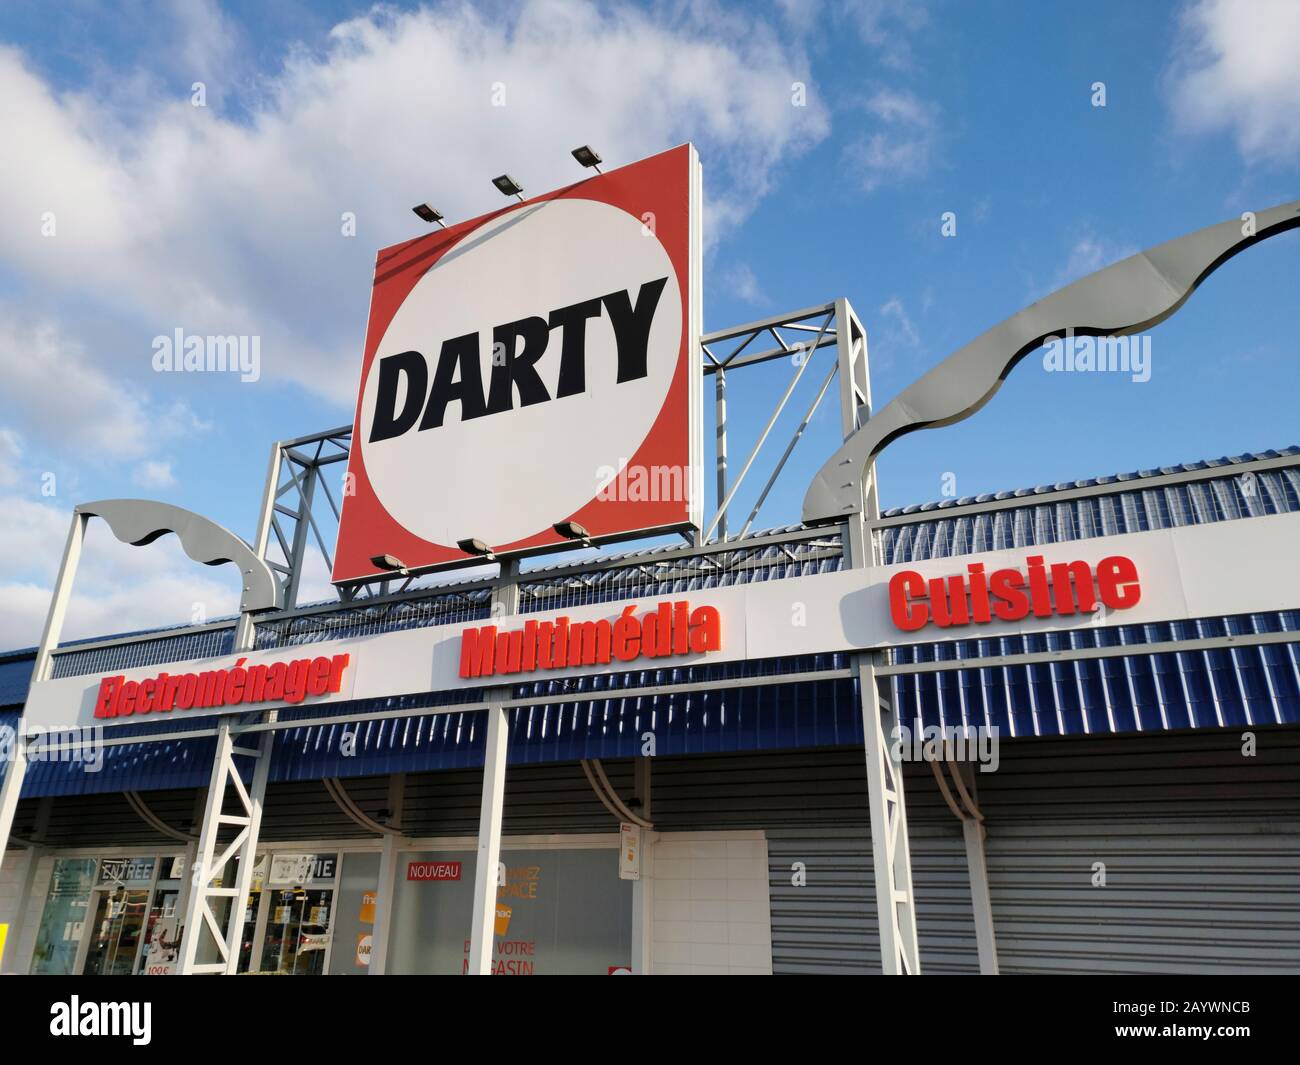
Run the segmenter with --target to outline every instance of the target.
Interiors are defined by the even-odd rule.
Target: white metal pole
[[[30,950],[24,952],[24,957],[21,962],[17,938],[23,934],[28,925],[28,911],[30,907],[38,865],[41,858],[46,852],[43,847],[33,846],[26,849],[24,856],[24,866],[14,908],[15,921],[6,947],[0,955],[0,973],[11,974],[25,973],[30,965]],[[39,913],[35,916],[39,922]]]
[[[641,877],[632,882],[633,912],[631,955],[631,972],[636,975],[647,975],[653,973],[654,855],[658,832],[643,829],[641,849]]]
[[[84,541],[85,531],[89,516],[74,511],[40,644],[35,659],[31,684],[48,679],[54,649],[58,646]],[[0,867],[2,867],[26,770],[25,737],[25,713],[19,717],[11,761],[0,789]]]
[[[187,911],[189,896],[193,888],[194,874],[198,852],[198,841],[194,840],[186,844],[183,854],[183,867],[180,887],[177,900],[176,914],[179,921]]]
[[[474,887],[474,904],[468,974],[490,975],[496,910],[508,731],[506,725],[506,709],[495,705],[488,708],[483,784]]]
[[[980,971],[982,975],[999,975],[999,968],[987,872],[983,824],[968,816],[962,824],[970,881]]]
[[[384,975],[386,971],[388,947],[392,926],[392,916],[396,886],[399,836],[390,832],[383,838],[377,882],[370,963],[366,975]]]
[[[919,974],[920,970],[902,763],[896,758],[891,735],[897,723],[895,709],[879,697],[874,651],[855,655],[862,716],[879,937],[883,973],[892,975]],[[871,417],[871,397],[866,333],[846,299],[836,300],[837,357],[840,369],[842,431],[846,439]],[[866,569],[875,563],[874,547],[864,520],[880,516],[874,463],[870,464],[859,502],[862,511],[848,516],[846,549],[850,566]]]

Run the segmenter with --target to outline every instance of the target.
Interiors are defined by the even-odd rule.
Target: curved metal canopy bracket
[[[247,613],[279,609],[282,602],[282,590],[271,569],[242,538],[207,518],[183,508],[157,501],[133,499],[114,499],[82,504],[75,508],[77,514],[102,518],[118,540],[136,546],[146,546],[169,532],[175,534],[187,556],[199,563],[211,566],[234,562],[242,576],[241,612]]]
[[[895,439],[909,432],[952,424],[973,415],[990,400],[1013,368],[1028,354],[1053,336],[1121,336],[1144,331],[1174,314],[1209,274],[1236,254],[1269,237],[1300,226],[1299,199],[1255,214],[1252,234],[1241,219],[1228,220],[1149,249],[1092,274],[1036,302],[964,346],[912,384],[847,439],[840,449],[821,467],[807,491],[803,505],[803,521],[810,525],[837,521],[863,510],[865,480],[871,460]]]

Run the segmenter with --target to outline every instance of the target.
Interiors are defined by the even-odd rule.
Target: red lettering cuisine
[[[1003,569],[986,574],[983,563],[969,563],[966,573],[927,580],[919,572],[904,569],[893,576],[888,585],[891,619],[900,630],[912,632],[932,623],[942,628],[999,621],[1018,621],[1033,616],[1091,614],[1101,605],[1111,609],[1130,609],[1140,601],[1141,589],[1136,565],[1130,558],[1116,555],[1103,558],[1094,569],[1084,560],[1046,565],[1042,556],[1026,557],[1027,570]]]
[[[247,666],[241,657],[233,667],[194,673],[173,674],[165,673],[138,681],[128,681],[121,675],[102,677],[94,711],[95,718],[109,718],[184,710],[239,706],[269,702],[302,703],[307,697],[338,693],[341,689],[343,675],[350,661],[350,654],[305,658],[287,662],[263,663]]]
[[[681,656],[718,650],[721,646],[720,616],[716,606],[701,606],[692,611],[688,602],[660,602],[656,608],[638,617],[634,605],[627,606],[617,618],[574,623],[565,615],[549,621],[528,620],[522,629],[500,633],[494,624],[464,630],[462,637],[459,676],[466,678],[633,661],[642,657]]]

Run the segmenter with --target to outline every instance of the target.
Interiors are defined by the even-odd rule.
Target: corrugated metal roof
[[[656,756],[839,745],[861,742],[861,715],[850,679],[727,688],[726,681],[738,676],[823,670],[840,662],[828,655],[772,663],[748,662],[665,669],[610,676],[579,678],[577,683],[543,682],[514,686],[514,698],[572,695],[609,688],[610,699],[545,702],[509,710],[508,761],[512,764],[541,764],[591,758],[626,758],[640,754],[646,732],[655,734]],[[481,713],[452,710],[408,717],[355,721],[357,714],[447,706],[477,700],[477,691],[458,691],[281,710],[281,719],[331,717],[333,722],[277,731],[269,777],[274,782],[478,767],[482,764],[484,736]],[[23,797],[202,787],[209,781],[215,741],[211,736],[149,741],[148,735],[213,727],[213,718],[115,727],[113,738],[139,737],[140,741],[103,748],[103,764],[90,773],[80,761],[31,761],[23,787]],[[717,680],[714,691],[640,696],[636,687]],[[16,726],[17,713],[9,714],[8,725]]]
[[[882,512],[882,517],[894,517],[980,503],[1038,496],[1072,489],[1111,485],[1130,487],[1130,483],[1152,477],[1224,468],[1246,463],[1283,457],[1300,456],[1300,446],[1290,446],[1278,451],[1274,450],[1258,453],[1244,453],[1238,456],[1204,460],[1167,467],[1154,468],[1086,479],[1019,489],[903,506]]]
[[[906,506],[885,511],[883,517],[922,513],[975,503],[1006,499],[1034,497],[1074,488],[1113,484],[1124,484],[1150,477],[1174,473],[1209,470],[1272,458],[1300,456],[1300,446],[1291,446],[1283,449],[1208,460],[1056,484]],[[0,707],[20,705],[25,698],[35,647],[0,654]],[[632,562],[674,552],[680,549],[674,543],[598,557],[601,562]],[[524,577],[560,575],[567,571],[581,571],[592,559],[551,564],[526,571]],[[191,627],[184,625],[174,625],[133,632],[68,641],[62,647],[128,636],[153,636]],[[747,541],[801,531],[804,527],[796,524],[775,527],[750,533],[733,542],[740,549]],[[442,582],[425,590],[450,590],[479,581],[480,576]],[[336,604],[331,600],[316,604],[303,604],[303,608]],[[212,621],[215,627],[234,619],[222,618]]]
[[[17,652],[0,659],[0,707],[21,707],[25,701],[30,682],[34,661],[34,649],[26,652]]]
[[[916,674],[894,678],[894,696],[905,720],[944,725],[996,725],[1009,737],[1287,723],[1300,723],[1300,644],[1143,655],[1142,642],[1215,635],[1228,624],[1248,624],[1251,632],[1300,628],[1300,613],[1291,611],[1242,619],[1212,619],[1136,629],[1121,641],[1134,644],[1132,657]],[[746,662],[516,685],[515,698],[537,698],[537,704],[511,711],[509,757],[512,764],[637,755],[644,732],[654,732],[658,755],[807,747],[861,742],[861,722],[853,681],[834,679],[790,685],[728,686],[736,676],[831,668],[844,664],[832,655],[814,661]],[[282,718],[336,716],[330,724],[288,729],[277,736],[271,777],[279,781],[467,767],[482,764],[482,736],[477,714],[455,711],[363,722],[348,721],[351,714],[451,705],[473,695],[447,692],[280,712]],[[114,737],[138,736],[140,741],[106,748],[103,767],[93,774],[74,763],[32,763],[24,788],[24,796],[196,787],[208,782],[213,740],[206,737],[150,742],[148,735],[210,727],[211,721],[119,726]],[[979,498],[1040,496],[1062,488],[1138,481],[1154,474],[1226,467],[1263,458],[1300,455],[1300,447]],[[1017,645],[985,641],[924,645],[899,653],[899,662],[925,662],[937,657],[975,657],[1042,650],[1024,636]],[[34,657],[31,650],[0,656],[0,707],[22,703]],[[637,686],[702,681],[717,682],[710,691],[651,696],[637,694]],[[1028,524],[1030,540],[1074,538],[1068,529]],[[608,699],[564,702],[565,695],[609,689]],[[613,557],[634,560],[672,551],[661,547]],[[902,529],[944,525],[958,519],[937,517]],[[578,567],[567,563],[532,572],[554,574]],[[17,712],[10,712],[0,724],[16,725]],[[1111,638],[1113,630],[1096,630],[1095,639]],[[1088,634],[1066,633],[1070,640],[1086,639]],[[890,513],[922,513],[924,506]],[[138,635],[167,634],[180,626]],[[908,557],[921,548],[909,540]],[[925,505],[937,509],[963,501]],[[1286,494],[1286,507],[1300,505]]]
[[[907,661],[1035,652],[1092,638],[1101,645],[1132,645],[1131,656],[900,675],[892,679],[894,705],[907,726],[996,727],[1005,738],[1300,724],[1300,644],[1240,646],[1222,649],[1143,654],[1142,642],[1221,635],[1225,626],[1211,621],[1148,626],[1003,638],[910,648]],[[591,758],[627,758],[640,754],[646,733],[654,734],[656,756],[818,748],[862,743],[861,715],[855,680],[844,678],[735,687],[735,677],[831,669],[845,664],[839,655],[719,664],[515,685],[513,698],[538,698],[537,704],[509,710],[508,762],[513,765],[556,763]],[[333,718],[329,723],[289,728],[277,733],[271,768],[273,782],[473,768],[482,764],[484,735],[481,713],[432,709],[474,699],[474,692],[437,693],[282,711],[282,718]],[[32,762],[23,787],[24,797],[199,787],[208,782],[214,741],[211,736],[150,742],[148,734],[211,727],[211,718],[119,727],[140,741],[105,748],[102,768],[91,773],[75,762]],[[1232,632],[1296,630],[1300,612],[1243,619]],[[638,694],[638,686],[715,681],[710,690],[656,695]],[[431,713],[358,722],[354,715],[427,707]],[[608,689],[609,698],[576,702],[572,695]],[[10,713],[0,724],[16,725],[17,713]]]

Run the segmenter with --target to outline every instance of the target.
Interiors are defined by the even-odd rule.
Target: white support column
[[[500,705],[490,705],[486,712],[486,731],[481,809],[477,848],[471,940],[467,969],[468,974],[490,975],[493,948],[508,738],[508,711]],[[517,613],[519,605],[519,560],[511,559],[500,562],[500,580],[493,592],[492,611],[494,619]],[[509,698],[510,687],[489,689],[488,698]]]
[[[965,818],[962,825],[970,882],[980,971],[981,975],[999,975],[999,967],[987,874],[987,867],[984,840],[985,832],[982,823],[972,818]]]
[[[30,964],[31,949],[20,951],[19,943],[28,917],[39,862],[46,851],[40,845],[26,848],[22,859],[23,865],[20,883],[13,910],[14,921],[10,928],[7,943],[0,957],[0,974],[25,974]]]
[[[226,943],[226,975],[236,975],[240,958],[240,947],[244,923],[244,909],[250,892],[270,765],[274,731],[267,731],[262,734],[247,803],[248,822],[239,856],[236,890],[227,918]]]
[[[182,920],[189,904],[189,898],[192,888],[198,853],[198,841],[194,840],[186,844],[183,854],[183,869],[176,910]]]
[[[218,727],[217,742],[195,865],[183,914],[181,954],[178,970],[183,975],[202,973],[234,974],[238,968],[244,908],[250,888],[267,781],[274,733],[269,730],[260,735],[258,748],[236,746],[229,718],[223,718]],[[198,951],[204,928],[209,933],[218,957],[210,962],[198,962]],[[236,757],[254,758],[253,782],[246,789],[235,761]],[[242,813],[225,814],[225,802],[232,791]],[[223,921],[213,909],[212,902],[222,899],[230,900]],[[222,846],[219,837],[223,828],[234,828],[235,838]],[[214,885],[219,877],[222,886]]]
[[[920,970],[902,764],[894,758],[897,717],[889,700],[880,698],[873,651],[855,655],[855,667],[860,691],[879,936],[883,973],[891,975],[919,974]],[[840,370],[842,432],[846,439],[871,418],[871,399],[866,332],[846,299],[836,301],[837,352]],[[849,566],[863,569],[876,564],[874,543],[863,521],[880,516],[875,466],[871,465],[861,486],[861,512],[848,516],[845,548]]]
[[[482,798],[475,874],[473,919],[468,969],[469,974],[490,975],[496,911],[508,733],[505,708],[495,705],[488,708]]]
[[[399,836],[391,833],[383,838],[377,883],[375,917],[372,929],[372,943],[370,963],[366,975],[384,975],[386,971],[388,947],[392,929],[392,919],[397,876]]]
[[[632,882],[632,901],[633,911],[631,957],[631,968],[634,975],[647,975],[653,972],[653,949],[654,867],[655,842],[660,834],[652,830],[642,830],[641,878]]]
[[[861,695],[876,900],[883,973],[890,975],[912,975],[920,972],[906,813],[901,762],[893,759],[894,714],[888,703],[879,698],[871,654],[858,655],[857,670]]]
[[[999,975],[995,928],[988,880],[985,842],[987,835],[984,818],[978,806],[977,791],[977,775],[971,761],[955,761],[956,750],[949,745],[945,766],[931,765],[947,804],[961,822],[967,862],[980,971],[982,975]],[[950,779],[953,787],[949,790],[944,779]]]
[[[178,971],[185,976],[194,972],[200,938],[200,921],[208,922],[214,920],[209,911],[207,897],[210,891],[220,818],[226,793],[226,766],[232,744],[229,719],[223,719],[219,725],[212,771],[208,788],[195,866],[187,871],[191,882],[185,908],[182,912],[182,939]],[[224,943],[223,937],[217,936],[218,941]]]
[[[74,511],[44,630],[34,663],[32,683],[46,679],[50,676],[53,650],[58,646],[84,541],[89,516]],[[3,862],[26,770],[25,742],[25,722],[20,715],[11,761],[0,789],[0,866]]]

